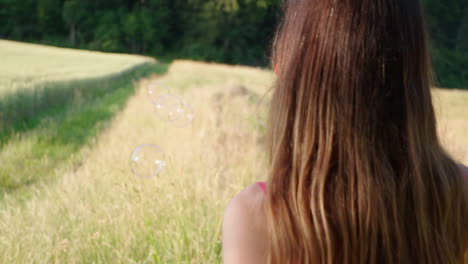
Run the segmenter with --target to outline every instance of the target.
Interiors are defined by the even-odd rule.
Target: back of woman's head
[[[435,116],[430,93],[430,63],[421,5],[418,0],[287,0],[285,4],[285,18],[278,31],[273,52],[273,64],[278,66],[278,78],[273,98],[268,130],[271,156],[271,167],[267,207],[269,232],[268,263],[433,263],[460,264],[464,262],[464,254],[468,236],[468,188],[456,164],[442,148],[437,133]]]

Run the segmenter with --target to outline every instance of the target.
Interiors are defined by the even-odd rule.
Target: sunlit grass
[[[451,155],[460,162],[462,162],[468,165],[468,91],[460,90],[450,90],[434,89],[433,96],[438,117],[438,122],[439,132],[444,145]]]
[[[48,181],[54,178],[56,170],[76,166],[81,160],[73,156],[103,129],[117,112],[123,108],[127,100],[134,92],[133,81],[157,72],[162,73],[164,66],[156,63],[153,59],[144,57],[83,51],[20,43],[0,40],[0,55],[2,59],[0,66],[0,164],[0,201],[5,192],[9,193],[26,190],[20,193],[23,198],[28,198],[27,187],[40,181]]]
[[[138,84],[136,95],[129,100],[125,108],[115,119],[111,126],[88,147],[75,154],[83,158],[83,163],[70,170],[57,171],[58,179],[52,182],[37,184],[30,187],[30,197],[26,200],[20,200],[13,195],[7,195],[0,205],[0,263],[220,263],[220,229],[223,209],[233,195],[255,181],[263,180],[268,176],[263,142],[264,122],[257,117],[264,114],[267,102],[260,104],[260,99],[272,85],[274,76],[271,72],[259,69],[180,61],[176,61],[170,68],[167,75],[160,79],[171,87],[171,92],[187,100],[195,108],[196,118],[192,125],[185,128],[176,128],[156,118],[146,94],[145,85],[151,80],[144,80]],[[466,151],[468,147],[464,128],[468,118],[464,113],[468,99],[460,99],[466,92],[437,91],[443,134],[449,148],[458,159],[468,162]],[[146,180],[135,177],[130,171],[129,165],[131,150],[143,143],[157,144],[166,151],[168,169],[156,178]],[[30,146],[26,144],[20,147],[26,149]],[[453,148],[456,142],[461,148]],[[451,134],[445,131],[458,131]]]
[[[101,77],[127,70],[139,64],[153,61],[147,57],[131,55],[113,54],[99,52],[85,51],[16,42],[4,40],[0,40],[0,94],[8,93],[16,91],[20,89],[34,88],[41,84],[59,81],[66,81]]]
[[[0,262],[85,263],[218,263],[220,259],[220,227],[222,210],[231,196],[254,179],[264,179],[266,175],[260,128],[254,125],[252,116],[257,113],[257,104],[251,98],[258,97],[268,89],[272,80],[272,74],[268,71],[184,62],[177,62],[171,68],[167,76],[162,79],[179,95],[191,103],[196,111],[196,118],[192,126],[185,128],[175,128],[157,119],[152,110],[142,83],[136,96],[129,101],[126,108],[115,120],[111,127],[95,141],[93,145],[77,154],[85,156],[85,161],[81,166],[70,171],[59,171],[60,177],[56,182],[33,185],[30,200],[18,202],[17,197],[7,196],[1,205],[0,218],[0,231]],[[143,143],[159,144],[166,152],[168,168],[160,177],[148,180],[143,180],[132,175],[129,168],[130,154],[134,148]],[[247,93],[238,92],[242,84],[248,89]],[[190,82],[191,77],[198,82]]]
[[[153,59],[147,57],[118,54],[111,54],[60,48],[0,40],[0,55],[1,59],[0,68],[0,145],[4,143],[4,135],[18,130],[18,126],[29,126],[36,116],[55,108],[60,109],[67,105],[73,104],[77,100],[87,100],[86,96],[96,98],[114,88],[109,83],[117,82],[123,78],[130,78],[132,74],[149,64],[156,63]]]
[[[1,163],[0,178],[0,199],[4,192],[27,190],[28,186],[39,181],[46,181],[54,179],[56,175],[54,171],[75,166],[83,159],[74,156],[82,147],[90,143],[110,122],[114,116],[124,107],[127,100],[135,92],[133,80],[154,73],[163,73],[168,66],[160,64],[146,64],[137,69],[110,79],[101,79],[83,82],[76,82],[69,84],[72,94],[70,100],[62,100],[66,103],[58,103],[52,107],[46,108],[44,112],[33,115],[27,122],[18,124],[7,131],[0,132],[0,159]],[[58,91],[63,91],[64,86],[58,86]],[[21,192],[22,197],[28,193]],[[80,95],[73,96],[76,92]]]

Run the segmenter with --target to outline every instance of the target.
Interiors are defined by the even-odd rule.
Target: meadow
[[[154,59],[137,56],[113,54],[65,49],[0,40],[0,55],[2,59],[0,85],[0,160],[3,164],[0,173],[0,200],[4,193],[23,189],[39,180],[44,181],[53,178],[54,170],[81,162],[73,154],[101,131],[124,105],[129,96],[135,92],[133,81],[157,72],[162,73],[167,67],[161,63],[157,63]],[[23,198],[28,193],[22,193]]]
[[[264,148],[265,116],[274,76],[272,72],[264,69],[185,61],[174,61],[166,72],[159,70],[156,75],[132,83],[133,91],[122,104],[108,119],[107,125],[92,134],[87,141],[73,151],[74,159],[80,162],[67,163],[54,171],[50,181],[38,180],[20,192],[5,192],[0,203],[0,263],[220,263],[222,214],[226,205],[235,194],[252,183],[266,179],[267,166]],[[440,133],[448,150],[460,161],[468,163],[468,118],[467,114],[468,92],[435,89],[434,94],[439,120]],[[156,117],[146,89],[156,80],[170,87],[168,91],[186,100],[195,109],[195,119],[190,126],[178,128]],[[130,169],[130,157],[133,150],[141,144],[157,144],[166,152],[167,169],[157,177],[145,179],[134,176]],[[30,151],[29,147],[42,131],[33,129],[8,141],[0,151],[1,166],[11,166],[11,172],[23,170],[21,162],[7,160],[11,154],[20,151],[24,155]],[[64,138],[73,138],[78,126],[73,123],[62,128]],[[48,131],[46,121],[42,126],[43,131]],[[82,115],[85,120],[90,115]]]
[[[125,79],[137,72],[141,72],[141,68],[156,61],[148,57],[75,50],[0,40],[0,54],[2,61],[0,65],[0,135],[0,143],[8,130],[16,130],[18,125],[23,125],[29,121],[38,114],[48,110],[53,107],[57,107],[72,103],[77,100],[86,99],[86,96],[93,97],[100,96],[99,93],[106,93],[105,88],[92,87],[97,82],[99,87],[103,87],[102,83],[111,83],[119,79]]]

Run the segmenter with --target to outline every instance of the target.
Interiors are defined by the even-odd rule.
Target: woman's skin
[[[235,196],[228,205],[225,212],[222,232],[223,236],[222,242],[223,244],[223,259],[225,264],[245,264],[264,263],[265,259],[264,255],[266,243],[265,239],[266,235],[266,220],[263,206],[265,195],[257,184],[253,184]]]

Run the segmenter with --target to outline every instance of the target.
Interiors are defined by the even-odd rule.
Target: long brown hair
[[[430,90],[431,82],[430,60],[421,5],[418,0],[289,0],[284,3],[286,16],[279,28],[273,50],[273,65],[278,65],[279,73],[271,105],[268,133],[271,167],[266,208],[269,232],[268,263],[318,263],[322,264],[365,263],[411,263],[464,264],[468,233],[468,187],[456,163],[443,149],[438,137]]]

